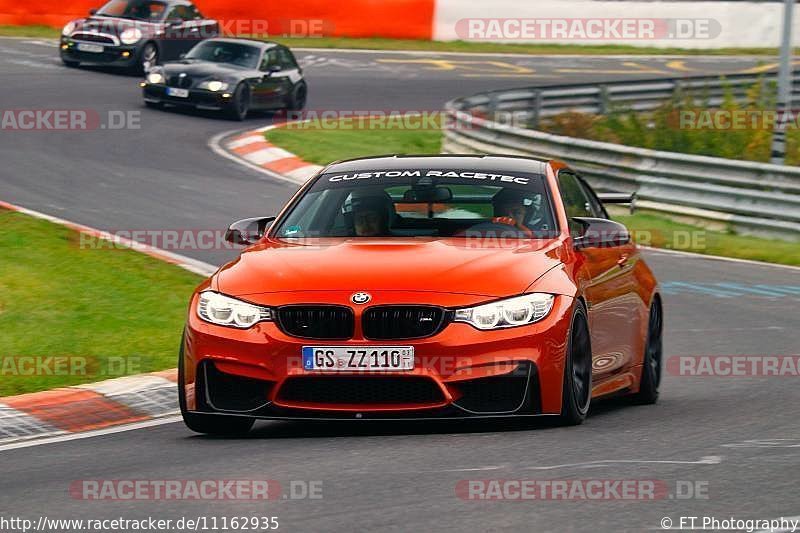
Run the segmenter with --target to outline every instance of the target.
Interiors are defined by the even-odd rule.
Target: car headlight
[[[164,79],[164,76],[159,72],[155,72],[151,71],[147,76],[147,82],[150,84],[158,84],[163,83]]]
[[[272,312],[269,308],[255,305],[211,291],[205,291],[200,294],[197,313],[200,318],[208,322],[219,325],[240,328],[248,328],[259,322],[272,320]]]
[[[123,44],[130,45],[137,43],[138,41],[142,39],[143,35],[142,31],[137,28],[128,28],[123,31],[120,35],[120,40]]]
[[[228,89],[229,85],[228,83],[215,80],[206,81],[199,84],[198,87],[200,89],[205,89],[214,92],[220,91]]]
[[[64,26],[62,30],[62,34],[63,36],[67,36],[71,34],[75,29],[77,25],[75,21],[71,21]]]
[[[455,311],[454,321],[468,323],[479,329],[484,330],[498,329],[524,325],[536,322],[546,317],[552,309],[554,299],[554,295],[542,293],[531,293],[469,308],[459,309]]]

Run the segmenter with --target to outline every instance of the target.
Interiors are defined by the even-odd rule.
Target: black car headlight
[[[455,310],[454,322],[466,322],[479,329],[484,330],[498,329],[519,326],[533,323],[543,319],[550,313],[554,302],[554,295],[543,293],[531,293],[484,304],[477,306]]]
[[[119,38],[122,43],[126,45],[132,45],[138,42],[142,39],[143,35],[142,31],[137,28],[127,28],[120,34]]]
[[[260,321],[272,321],[272,312],[270,308],[252,304],[212,291],[205,291],[200,294],[197,309],[197,315],[203,320],[218,325],[245,329],[251,327]]]
[[[230,86],[230,84],[224,81],[216,80],[209,80],[202,82],[198,85],[198,89],[208,90],[213,92],[217,92],[227,90]]]
[[[148,83],[153,85],[162,84],[164,81],[164,76],[162,72],[158,71],[152,71],[147,74],[147,79],[146,77]]]

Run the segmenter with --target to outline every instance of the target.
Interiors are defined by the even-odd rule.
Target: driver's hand
[[[504,217],[496,217],[492,218],[492,223],[509,225],[512,226],[516,227],[517,225],[516,221],[514,218],[506,216],[502,216]]]

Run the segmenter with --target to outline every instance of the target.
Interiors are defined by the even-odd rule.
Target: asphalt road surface
[[[583,427],[563,428],[503,422],[309,424],[261,422],[247,439],[218,439],[193,435],[179,423],[0,452],[0,515],[33,518],[147,518],[277,516],[283,531],[417,530],[518,531],[643,531],[660,529],[665,516],[677,526],[680,516],[763,519],[799,515],[800,441],[797,377],[732,378],[688,377],[666,373],[658,406],[630,407],[618,401],[598,402]],[[0,131],[0,199],[102,229],[223,228],[233,219],[274,212],[294,189],[215,155],[207,148],[208,139],[223,131],[267,124],[269,117],[257,117],[242,125],[195,113],[161,112],[143,109],[136,78],[97,70],[69,70],[60,66],[53,46],[44,41],[0,39],[0,109],[81,109],[141,112],[141,129],[84,132]],[[476,65],[487,57],[386,54],[314,51],[297,54],[307,67],[311,109],[437,109],[448,99],[486,89],[552,82],[676,75],[676,68],[732,73],[757,67],[760,60],[748,58],[500,58],[505,67]],[[646,257],[665,286],[665,356],[718,354],[775,355],[799,353],[797,336],[800,275],[796,270],[649,251]],[[280,498],[271,502],[87,501],[73,497],[68,490],[74,481],[89,479],[193,480],[245,478],[277,480],[287,496],[291,486],[321,483],[321,499]],[[667,489],[657,501],[465,501],[455,492],[459,481],[480,479],[651,480]],[[198,259],[220,264],[230,252],[183,251]],[[496,70],[535,69],[529,73]]]

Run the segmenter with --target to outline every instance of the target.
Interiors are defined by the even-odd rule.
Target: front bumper
[[[79,42],[66,37],[62,36],[60,42],[60,54],[62,59],[69,61],[73,61],[88,65],[105,65],[122,67],[127,68],[136,65],[140,51],[135,45],[130,46],[122,45],[102,44],[103,52],[85,52],[78,49]]]
[[[232,95],[226,92],[215,92],[204,90],[190,89],[188,97],[178,97],[167,95],[167,85],[154,85],[143,81],[142,86],[144,100],[150,103],[165,104],[217,111],[227,108],[230,104]]]
[[[465,323],[452,323],[433,336],[421,339],[376,342],[356,337],[346,341],[318,341],[287,336],[272,322],[263,322],[245,331],[208,324],[195,316],[195,295],[187,325],[184,345],[183,378],[186,407],[191,412],[237,415],[268,419],[409,419],[552,415],[560,413],[565,355],[573,302],[569,297],[557,296],[551,313],[542,321],[527,326],[490,331],[480,331]],[[303,368],[301,352],[303,346],[374,346],[399,344],[415,346],[414,370],[383,372],[338,372],[308,371]],[[354,309],[359,320],[360,309]]]

